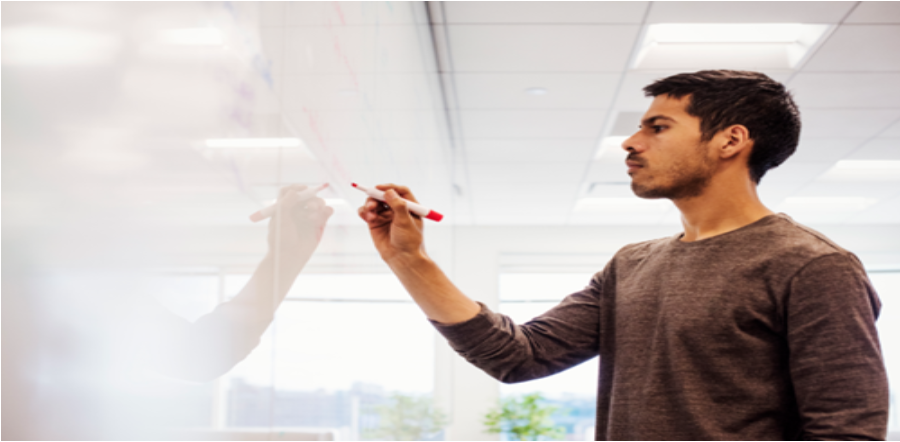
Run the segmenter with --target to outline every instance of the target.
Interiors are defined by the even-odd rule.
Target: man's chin
[[[667,196],[665,189],[653,188],[637,184],[632,180],[631,186],[633,193],[638,197],[644,199],[659,199],[668,197]]]

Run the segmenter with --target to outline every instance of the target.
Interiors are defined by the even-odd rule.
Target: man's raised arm
[[[417,202],[409,189],[403,186],[388,184],[375,187],[385,192],[386,205],[370,197],[359,211],[360,217],[367,222],[374,243],[382,258],[389,266],[428,318],[441,324],[452,324],[466,321],[476,316],[480,310],[480,306],[461,292],[446,276],[438,266],[425,253],[422,234],[423,222],[421,218],[408,212],[405,199]]]
[[[503,382],[518,382],[547,376],[583,362],[598,354],[599,284],[594,280],[589,287],[568,297],[556,307],[527,323],[518,325],[506,316],[492,312],[485,306],[465,296],[427,255],[423,247],[422,220],[408,211],[404,199],[418,202],[406,186],[380,185],[377,189],[384,190],[387,205],[370,198],[359,210],[360,217],[367,222],[375,245],[382,257],[428,317],[448,340],[453,348],[472,363]]]

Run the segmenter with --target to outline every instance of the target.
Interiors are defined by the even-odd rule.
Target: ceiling
[[[28,177],[43,176],[83,198],[123,198],[155,220],[202,225],[244,225],[248,214],[271,202],[279,186],[292,182],[333,184],[322,195],[336,205],[335,224],[359,224],[354,211],[364,197],[348,185],[393,182],[410,186],[423,203],[445,213],[448,225],[652,225],[678,223],[678,212],[668,203],[629,210],[579,210],[582,198],[633,198],[619,148],[600,149],[603,138],[630,134],[648,104],[640,89],[653,80],[679,72],[730,66],[707,62],[670,69],[633,68],[648,26],[659,23],[800,23],[829,25],[826,34],[793,69],[760,69],[788,86],[800,105],[804,127],[798,154],[765,176],[759,189],[765,204],[807,223],[868,224],[900,223],[900,172],[847,179],[828,174],[838,160],[900,160],[900,4],[894,2],[381,2],[242,2],[234,3],[3,3],[3,88],[4,117],[4,158],[22,159]],[[214,149],[204,146],[205,138],[298,137],[304,147],[272,149]],[[159,43],[160,31],[199,28],[220,30],[223,40],[215,45],[175,45]],[[870,198],[870,203],[858,208],[790,207],[787,198]],[[35,201],[35,190],[24,185],[4,188],[4,199]],[[102,193],[76,190],[96,179]],[[537,87],[545,94],[526,93]]]
[[[827,181],[821,176],[840,159],[900,160],[900,54],[891,42],[900,41],[900,4],[891,2],[440,2],[439,24],[447,36],[445,50],[449,53],[448,76],[454,98],[453,110],[458,116],[476,224],[542,223],[559,224],[678,223],[677,210],[596,212],[584,213],[573,209],[582,196],[630,197],[622,157],[611,151],[595,160],[600,140],[608,135],[630,135],[649,103],[640,89],[653,80],[679,72],[726,67],[711,62],[673,70],[646,70],[629,68],[646,26],[656,23],[814,23],[834,26],[804,62],[790,70],[764,70],[770,76],[785,83],[796,97],[804,119],[803,137],[796,156],[764,177],[759,190],[765,203],[778,211],[787,197],[875,197],[879,201],[864,210],[789,210],[800,219],[815,223],[900,223],[900,181],[896,178],[885,180]],[[526,88],[545,87],[546,95],[528,95]]]

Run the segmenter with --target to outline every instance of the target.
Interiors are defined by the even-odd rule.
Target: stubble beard
[[[669,183],[655,186],[640,184],[632,179],[631,188],[635,195],[641,198],[650,199],[666,198],[671,200],[692,198],[701,195],[711,181],[715,168],[715,162],[705,156],[705,149],[699,145],[697,152],[701,160],[693,164],[687,161],[681,161],[671,165],[670,170],[672,177]]]

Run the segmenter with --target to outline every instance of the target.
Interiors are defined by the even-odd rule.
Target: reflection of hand
[[[385,191],[385,204],[372,198],[368,198],[365,204],[358,209],[359,216],[367,223],[375,245],[382,258],[388,262],[396,258],[423,254],[423,222],[420,216],[408,212],[405,199],[414,202],[418,202],[407,187],[390,184],[376,185],[377,189]]]
[[[283,256],[300,258],[305,260],[314,250],[321,238],[327,221],[333,213],[334,209],[326,205],[324,200],[314,195],[304,197],[299,194],[308,187],[304,185],[295,184],[286,186],[280,189],[275,212],[269,223],[269,231],[268,240],[270,251],[276,251]]]

